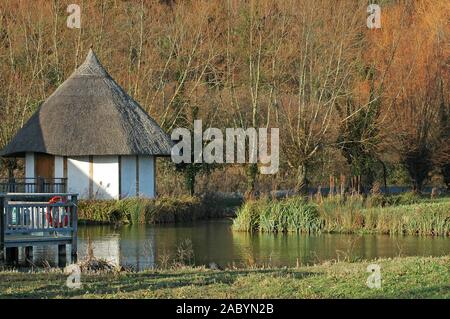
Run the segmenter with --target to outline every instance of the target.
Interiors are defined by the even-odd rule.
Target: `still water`
[[[268,264],[280,266],[295,266],[297,261],[302,264],[309,264],[347,257],[365,259],[371,259],[379,257],[412,256],[437,256],[450,254],[450,238],[437,237],[327,234],[315,235],[250,234],[232,231],[230,220],[211,220],[182,225],[127,225],[115,228],[111,226],[80,226],[79,231],[79,259],[84,258],[90,246],[96,256],[124,266],[139,269],[151,268],[168,257],[174,259],[180,246],[190,241],[193,253],[193,262],[197,265],[207,265],[213,262],[223,267],[231,265],[240,266],[247,264]],[[44,259],[53,263],[57,258],[56,248],[48,247],[35,249],[35,260]]]

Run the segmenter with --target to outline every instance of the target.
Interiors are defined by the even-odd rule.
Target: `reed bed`
[[[317,200],[307,199],[300,197],[295,197],[281,200],[267,199],[248,201],[239,209],[233,223],[233,229],[237,231],[256,232],[282,232],[315,233],[325,232],[330,233],[369,233],[430,235],[439,236],[450,236],[450,199],[411,204],[389,206],[375,205],[371,198],[364,198],[360,196],[350,196],[346,198],[337,196]]]
[[[124,223],[139,224],[150,223],[154,224],[163,223],[176,223],[192,221],[194,220],[234,216],[234,209],[223,203],[220,205],[213,205],[210,203],[214,200],[210,197],[202,197],[204,198],[185,196],[177,197],[159,197],[155,199],[138,198],[134,198],[119,200],[83,200],[79,202],[79,219],[81,223],[100,223],[111,224]]]

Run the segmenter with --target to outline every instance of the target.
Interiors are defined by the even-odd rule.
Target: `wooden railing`
[[[67,192],[67,178],[46,178],[38,177],[36,178],[22,178],[4,179],[0,179],[0,193],[63,193]]]
[[[77,194],[55,193],[53,194],[8,193],[0,195],[0,251],[9,246],[32,246],[41,243],[51,244],[53,242],[57,243],[62,241],[72,244],[72,254],[77,255],[77,233],[78,229],[77,198]],[[60,196],[64,202],[56,203],[48,203],[49,199],[54,196]]]

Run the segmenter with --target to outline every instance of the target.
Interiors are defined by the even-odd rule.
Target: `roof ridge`
[[[79,75],[96,76],[105,77],[110,75],[108,73],[100,62],[95,53],[91,48],[88,53],[84,62],[77,68],[73,74],[74,75]]]
[[[39,108],[0,153],[3,156],[22,155],[27,152],[36,152],[62,156],[111,155],[142,155],[165,156],[170,155],[172,144],[170,137],[133,97],[116,82],[103,67],[92,50],[90,50],[83,64],[67,79],[41,104]]]

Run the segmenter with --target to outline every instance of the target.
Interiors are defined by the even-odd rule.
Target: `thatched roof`
[[[169,137],[158,125],[110,76],[100,63],[92,50],[90,50],[84,63],[46,100],[6,147],[0,152],[0,156],[20,156],[27,152],[39,152],[62,156],[105,155],[153,155],[166,156],[170,155],[172,143]]]

